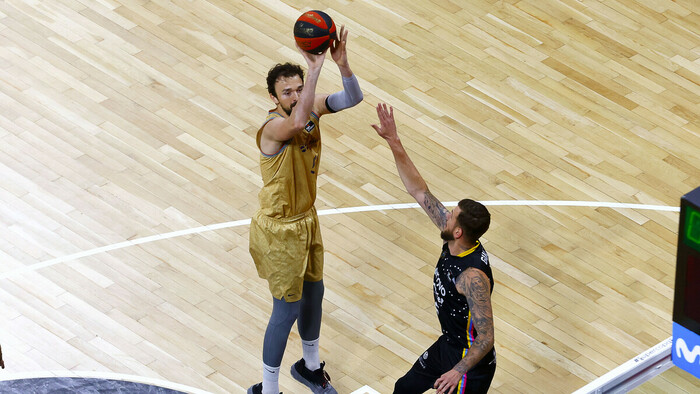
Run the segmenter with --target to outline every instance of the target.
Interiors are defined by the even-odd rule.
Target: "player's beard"
[[[297,102],[293,102],[289,108],[285,108],[284,106],[281,106],[282,110],[288,115],[286,116],[291,116],[292,109],[296,106]]]
[[[454,241],[455,239],[451,229],[446,229],[442,231],[441,231],[440,235],[443,241]]]

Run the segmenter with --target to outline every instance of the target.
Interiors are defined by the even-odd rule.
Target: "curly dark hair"
[[[275,83],[281,76],[286,78],[291,77],[298,75],[301,79],[303,84],[304,78],[304,72],[300,65],[295,64],[287,62],[289,63],[279,64],[279,63],[269,70],[267,77],[267,86],[268,92],[277,98],[277,94],[275,91]]]
[[[464,235],[472,241],[476,241],[488,230],[490,223],[490,213],[484,205],[476,201],[469,199],[463,199],[458,204],[461,213],[457,216],[457,223],[464,233]]]

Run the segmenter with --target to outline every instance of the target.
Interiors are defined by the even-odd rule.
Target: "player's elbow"
[[[416,201],[420,203],[424,201],[425,190],[424,192],[423,190],[416,188],[408,188],[407,191]]]
[[[284,126],[287,127],[277,129],[274,133],[271,133],[271,138],[277,141],[286,141],[292,138],[299,133],[303,129],[305,125],[298,126],[296,122],[291,122]]]
[[[295,134],[301,131],[305,127],[307,122],[308,122],[308,118],[304,119],[296,116],[292,123],[291,127],[291,131],[294,135]]]
[[[352,105],[354,106],[358,104],[363,101],[364,97],[364,95],[362,91],[359,91],[358,95],[357,93],[357,96],[354,101],[356,102]]]
[[[353,107],[363,101],[364,97],[363,93],[361,90],[357,89],[356,91],[347,92],[347,97],[346,95],[345,101],[346,101],[343,109],[345,109]]]
[[[495,340],[493,332],[493,329],[491,335],[489,335],[486,342],[487,346],[487,350],[488,349],[492,348],[495,344]]]
[[[428,191],[427,185],[423,182],[414,184],[407,185],[407,191],[417,202],[421,203],[425,200],[425,196]]]
[[[484,348],[487,349],[491,349],[494,345],[495,343],[494,330],[492,326],[487,328],[483,334]],[[481,332],[480,335],[481,337]]]

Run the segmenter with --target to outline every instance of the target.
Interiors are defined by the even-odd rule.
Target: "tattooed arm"
[[[457,290],[466,297],[472,317],[473,322],[478,334],[476,339],[473,343],[468,352],[466,357],[455,367],[459,372],[464,373],[470,369],[484,357],[494,346],[494,328],[490,289],[490,282],[486,274],[482,271],[476,268],[468,268],[459,277],[457,281]]]
[[[441,376],[435,383],[435,387],[438,393],[450,393],[457,385],[463,375],[477,364],[494,346],[494,327],[490,291],[490,281],[484,272],[475,268],[468,268],[458,278],[456,283],[458,292],[466,297],[477,334],[476,340],[472,344],[465,357],[456,364],[452,369]]]
[[[436,226],[441,230],[445,228],[448,217],[448,211],[441,202],[430,193],[427,185],[405,150],[398,136],[393,114],[393,107],[387,108],[386,104],[377,104],[377,113],[380,121],[380,125],[373,124],[372,127],[376,130],[379,135],[387,141],[393,154],[400,177],[407,191],[419,204],[425,211]]]

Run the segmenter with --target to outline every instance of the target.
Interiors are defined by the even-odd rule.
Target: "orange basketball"
[[[315,54],[320,54],[330,46],[331,42],[337,38],[336,31],[336,27],[330,16],[321,11],[316,10],[312,10],[304,13],[298,18],[294,26],[294,36],[296,41],[301,48],[306,51]]]

